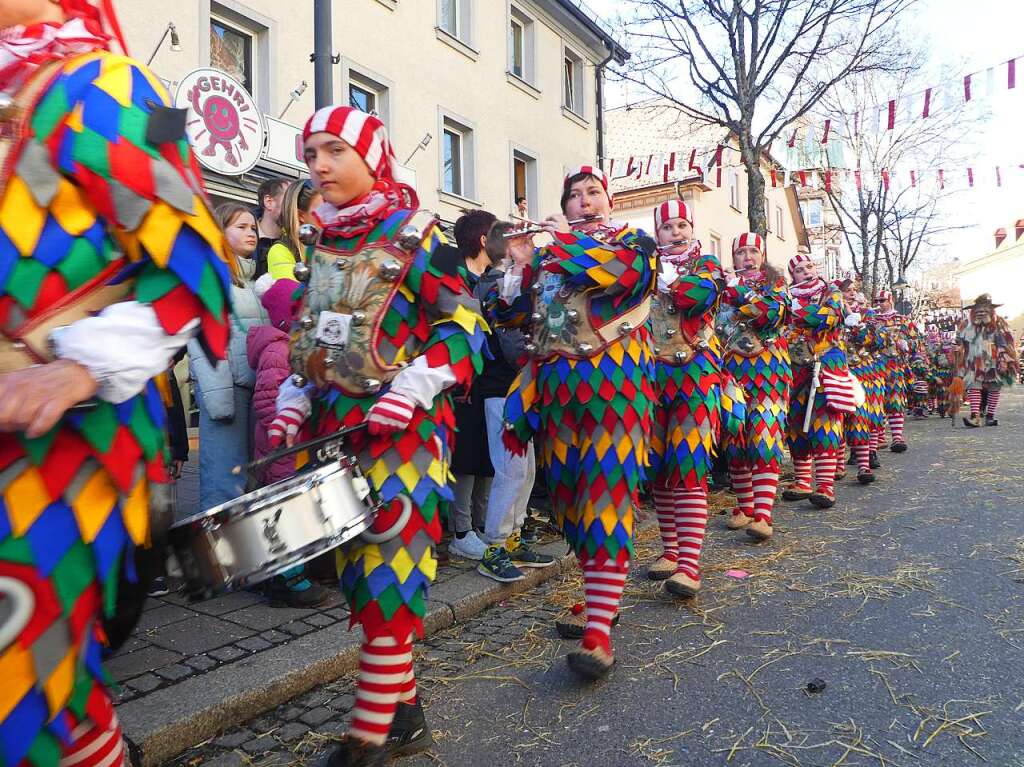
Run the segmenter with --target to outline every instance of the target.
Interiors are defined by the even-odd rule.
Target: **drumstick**
[[[323,436],[287,447],[261,458],[243,465],[236,465],[231,471],[234,476],[246,471],[252,471],[281,458],[336,441],[351,433],[366,427],[366,422],[337,431],[329,435]]]

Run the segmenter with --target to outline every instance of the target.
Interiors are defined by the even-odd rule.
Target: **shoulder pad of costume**
[[[654,239],[644,233],[640,230],[635,230],[638,236],[635,241],[636,246],[644,255],[648,257],[656,252],[657,245]]]
[[[444,275],[455,276],[459,274],[459,270],[463,263],[462,256],[457,248],[448,244],[441,244],[436,248],[431,256],[431,265]]]
[[[427,237],[439,219],[434,212],[428,210],[420,209],[412,212],[399,229],[396,236],[396,243],[401,247],[409,252],[415,252]]]
[[[150,145],[159,145],[180,140],[186,136],[186,130],[187,110],[175,108],[157,104],[152,104],[152,110],[148,116],[145,139]]]

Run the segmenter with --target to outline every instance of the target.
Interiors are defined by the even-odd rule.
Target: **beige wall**
[[[461,207],[479,204],[503,216],[512,208],[511,156],[514,146],[537,158],[538,198],[530,205],[537,216],[556,211],[564,168],[594,160],[596,149],[594,63],[603,57],[596,40],[580,27],[564,28],[548,12],[555,4],[547,0],[514,0],[534,21],[535,87],[514,84],[508,72],[508,0],[471,0],[471,48],[446,43],[437,28],[437,0],[334,0],[334,48],[343,58],[333,75],[337,102],[343,94],[350,66],[389,86],[389,125],[399,159],[404,161],[428,131],[434,139],[410,161],[421,203],[453,221]],[[285,119],[300,125],[313,109],[313,67],[308,59],[313,47],[312,0],[245,0],[245,4],[224,0],[219,5],[242,13],[268,28],[263,72],[257,63],[256,101],[274,118],[287,102],[289,92],[304,79],[310,84],[302,99],[291,106]],[[166,40],[151,65],[158,75],[173,84],[191,69],[209,65],[208,24],[211,0],[186,0],[177,3],[136,0],[115,0],[131,52],[145,62],[168,22],[177,24],[183,51],[172,53]],[[470,125],[474,132],[475,192],[466,201],[440,192],[441,109]],[[585,120],[566,114],[562,106],[562,58],[565,39],[584,60]]]

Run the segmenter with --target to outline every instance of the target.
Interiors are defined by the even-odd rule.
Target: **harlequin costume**
[[[1013,385],[1020,373],[1020,361],[1017,355],[1012,332],[1005,320],[994,311],[1001,304],[993,304],[990,294],[982,294],[967,308],[968,316],[962,323],[957,336],[959,351],[960,370],[970,409],[970,416],[963,419],[965,425],[969,427],[981,426],[982,393],[986,393],[985,412],[985,426],[997,426],[998,422],[995,416],[1002,387]]]
[[[650,321],[655,365],[655,407],[650,449],[650,477],[664,552],[648,573],[651,578],[669,577],[665,587],[669,593],[685,597],[694,596],[701,586],[699,562],[707,523],[707,483],[721,427],[721,345],[713,331],[720,287],[725,283],[717,257],[701,253],[700,242],[694,241],[683,254],[672,254],[668,248],[661,247],[658,290],[651,303]],[[666,220],[683,219],[693,225],[693,215],[684,201],[667,201],[653,211],[656,231]]]
[[[746,404],[746,416],[742,430],[737,435],[723,434],[723,445],[729,460],[731,478],[738,502],[727,523],[730,529],[746,529],[753,538],[764,539],[771,536],[773,511],[784,449],[787,413],[792,376],[788,346],[785,334],[789,311],[789,299],[783,278],[771,276],[762,271],[744,273],[732,279],[723,293],[718,319],[718,332],[725,346],[724,368],[742,390]],[[764,238],[755,233],[744,233],[734,239],[732,249],[734,254],[741,248],[754,246],[767,258]]]
[[[930,395],[935,403],[935,407],[940,416],[944,418],[947,411],[947,397],[958,367],[957,356],[957,346],[953,343],[948,343],[941,340],[931,354],[931,365],[932,375]]]
[[[783,492],[789,501],[807,498],[818,508],[834,506],[834,481],[843,438],[843,417],[855,409],[853,385],[850,379],[842,336],[845,313],[841,293],[818,277],[806,282],[791,286],[791,314],[788,338],[793,372],[793,382],[787,424],[787,437],[794,466],[795,482]],[[811,407],[811,417],[808,430],[804,429],[810,391],[814,377],[815,361],[819,366],[818,384]],[[789,269],[791,277],[797,264],[811,259],[808,254],[798,254],[790,260]]]
[[[633,550],[634,514],[647,457],[653,405],[654,361],[647,322],[656,273],[655,243],[640,231],[627,227],[609,226],[591,234],[580,231],[556,234],[554,243],[539,249],[522,279],[532,292],[532,316],[517,319],[531,334],[531,359],[511,387],[506,403],[506,446],[521,453],[536,434],[552,505],[568,542],[584,571],[586,618],[581,647],[567,656],[572,669],[591,678],[607,672],[613,661],[610,636]],[[607,192],[607,178],[600,169],[586,166],[567,175],[565,189],[581,174],[599,179]]]
[[[352,433],[347,444],[370,483],[387,506],[371,528],[377,533],[388,530],[397,534],[377,543],[360,537],[339,550],[340,585],[350,605],[351,624],[360,624],[364,633],[356,698],[348,737],[331,756],[331,764],[380,763],[407,733],[418,732],[418,743],[425,747],[431,741],[417,697],[412,662],[412,634],[422,635],[428,588],[436,573],[435,547],[441,536],[441,505],[452,501],[449,465],[455,420],[447,390],[454,386],[468,387],[481,366],[486,329],[478,304],[469,294],[459,253],[445,243],[433,213],[418,210],[415,192],[395,180],[396,159],[382,123],[375,117],[348,107],[324,107],[307,120],[302,136],[325,133],[342,139],[362,157],[376,180],[369,193],[338,208],[326,201],[316,212],[323,229],[307,265],[296,267],[296,277],[308,281],[291,339],[291,366],[296,375],[282,386],[278,399],[278,419],[285,432],[307,436],[322,436],[367,422],[369,428]],[[401,526],[403,508],[411,511],[406,522]]]
[[[847,349],[850,372],[859,382],[864,392],[864,401],[856,406],[856,410],[847,416],[844,430],[846,442],[850,447],[853,460],[858,468],[858,481],[862,484],[870,484],[875,478],[872,463],[873,458],[877,465],[877,442],[879,429],[884,429],[885,419],[886,369],[880,353],[888,343],[886,331],[875,322],[862,294],[859,301],[849,308],[854,312],[847,317]]]
[[[888,332],[889,344],[881,353],[886,365],[886,412],[891,434],[891,452],[900,453],[907,451],[907,444],[904,436],[905,418],[913,381],[913,374],[910,368],[910,361],[917,352],[920,336],[916,326],[910,319],[894,311],[875,311],[875,322]],[[875,297],[876,304],[891,300],[891,294],[883,290]],[[880,433],[880,446],[884,440],[884,428]]]
[[[93,409],[66,415],[48,434],[31,440],[22,433],[0,433],[0,578],[8,603],[33,605],[26,624],[8,612],[0,620],[11,641],[0,641],[0,765],[121,765],[126,758],[113,707],[104,684],[101,614],[112,614],[123,563],[134,559],[134,549],[150,544],[150,513],[164,476],[165,409],[156,380],[177,350],[196,334],[212,355],[223,357],[228,336],[228,269],[222,236],[207,206],[199,171],[184,135],[184,115],[169,108],[169,96],[154,74],[128,57],[112,53],[102,25],[117,22],[82,0],[64,0],[68,22],[6,29],[0,47],[0,89],[7,100],[0,150],[7,155],[0,205],[0,352],[4,373],[59,357],[85,366],[99,384]],[[32,328],[62,325],[40,340]]]

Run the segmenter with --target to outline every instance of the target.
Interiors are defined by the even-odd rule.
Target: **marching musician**
[[[123,765],[128,758],[101,665],[102,641],[123,642],[142,601],[110,623],[123,637],[101,629],[101,615],[112,619],[122,570],[150,569],[154,561],[135,554],[159,536],[158,522],[170,522],[164,458],[165,409],[157,382],[179,350],[194,336],[211,357],[223,358],[227,344],[230,276],[223,236],[209,209],[186,137],[184,115],[171,107],[166,89],[150,70],[110,48],[124,45],[108,4],[86,0],[24,0],[0,3],[0,88],[3,100],[0,150],[6,157],[0,189],[0,473],[0,603],[0,765],[37,767]],[[124,589],[145,598],[145,583]]]
[[[808,499],[817,508],[829,508],[835,504],[834,483],[843,437],[843,416],[855,410],[853,385],[849,377],[842,333],[845,314],[841,293],[818,276],[816,265],[809,253],[799,252],[789,260],[788,268],[791,280],[790,326],[788,339],[793,370],[793,380],[787,424],[787,436],[795,472],[795,481],[783,493],[786,500]]]
[[[563,638],[581,638],[581,645],[566,658],[571,669],[587,680],[605,676],[615,663],[610,638],[633,552],[634,514],[651,431],[653,362],[647,324],[656,268],[655,243],[641,231],[610,222],[612,202],[605,173],[594,166],[581,166],[565,176],[561,202],[562,213],[548,217],[543,226],[554,242],[537,250],[521,276],[509,271],[505,299],[517,297],[519,280],[531,296],[532,314],[507,320],[530,329],[530,360],[513,384],[506,402],[506,446],[521,454],[536,434],[552,503],[564,533],[584,572],[585,618],[574,614],[555,624]],[[511,248],[533,248],[530,240],[521,236]]]
[[[743,529],[758,541],[772,537],[772,515],[783,457],[787,410],[792,377],[788,347],[785,335],[789,311],[789,302],[783,277],[767,262],[764,237],[749,231],[735,238],[732,245],[733,274],[723,294],[719,320],[720,334],[725,344],[725,369],[742,390],[746,404],[746,415],[742,430],[736,434],[726,433],[723,438],[733,487],[739,502],[726,523],[729,529]]]
[[[714,254],[702,254],[700,242],[693,237],[693,213],[683,200],[668,200],[653,211],[659,257],[658,289],[651,306],[651,324],[655,369],[655,401],[649,471],[664,553],[647,571],[653,580],[666,579],[665,591],[679,597],[694,597],[701,588],[700,562],[708,516],[707,485],[714,453],[721,432],[721,346],[713,330],[720,289],[724,282],[721,266]]]
[[[339,549],[341,587],[350,605],[351,621],[363,630],[356,698],[348,733],[329,757],[330,766],[385,764],[390,755],[416,753],[433,744],[417,692],[412,661],[413,634],[422,635],[428,588],[436,573],[435,547],[441,536],[441,504],[453,501],[448,467],[455,423],[448,391],[454,387],[467,388],[481,367],[486,325],[464,281],[464,266],[457,250],[445,244],[433,214],[419,210],[416,192],[396,179],[397,162],[383,124],[377,117],[345,106],[320,108],[306,123],[303,133],[305,161],[324,202],[315,212],[323,230],[307,264],[297,264],[294,276],[307,283],[291,342],[291,363],[296,375],[281,387],[275,427],[290,445],[300,435],[314,437],[365,424],[347,438],[361,469],[386,506],[372,526],[373,542],[364,536]]]
[[[891,291],[881,290],[875,296],[875,322],[887,331],[890,341],[882,353],[886,366],[886,413],[891,435],[890,450],[895,453],[905,452],[908,448],[904,434],[905,421],[908,402],[911,394],[912,376],[910,361],[916,353],[921,338],[915,324],[908,318],[896,311]],[[884,447],[885,441],[884,425],[880,431],[879,448]]]

